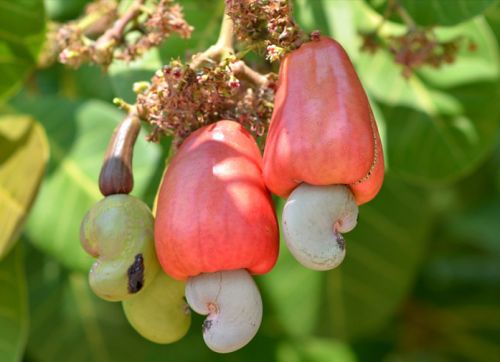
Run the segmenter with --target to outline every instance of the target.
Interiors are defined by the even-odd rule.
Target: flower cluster
[[[453,63],[460,48],[461,36],[448,41],[440,41],[430,29],[423,29],[418,28],[409,30],[406,34],[398,36],[390,36],[384,41],[374,32],[361,34],[363,38],[362,50],[373,54],[380,48],[384,48],[390,52],[393,56],[394,62],[403,66],[402,75],[407,78],[411,76],[415,69],[427,65],[438,68],[445,64],[449,64]]]
[[[170,135],[174,137],[174,142],[177,146],[193,131],[205,125],[216,122],[222,119],[235,120],[247,127],[255,136],[262,137],[266,131],[273,109],[275,75],[265,76],[269,81],[262,84],[252,84],[244,79],[236,78],[237,61],[233,59],[227,59],[218,64],[208,65],[196,70],[177,60],[171,62],[155,73],[147,87],[143,85],[136,88],[138,93],[136,106],[140,117],[152,125],[153,129],[148,139],[156,142],[161,135]]]
[[[432,27],[427,27],[419,26],[406,10],[402,4],[396,0],[388,0],[387,7],[381,22],[374,31],[361,33],[363,42],[360,50],[373,54],[380,48],[387,50],[393,55],[394,62],[403,66],[402,74],[405,78],[409,78],[417,68],[427,65],[438,68],[445,64],[452,64],[455,60],[463,37],[457,37],[448,41],[442,41],[438,39]],[[403,35],[383,37],[378,33],[382,26],[392,15],[397,15],[405,24],[408,30]],[[475,44],[469,43],[469,50],[475,50]]]
[[[460,37],[444,42],[442,42],[435,38],[432,33],[424,31],[414,31],[402,36],[389,37],[389,48],[394,57],[395,62],[403,66],[403,76],[408,77],[412,74],[413,70],[424,65],[428,65],[437,68],[445,64],[450,64],[454,62],[458,51],[461,39]]]
[[[115,59],[130,61],[137,58],[153,47],[157,46],[171,34],[176,33],[185,39],[191,35],[192,27],[187,24],[183,16],[182,8],[171,0],[155,0],[150,4],[146,4],[146,0],[135,0],[122,15],[118,15],[118,5],[116,0],[99,0],[86,6],[86,12],[81,18],[63,25],[58,29],[56,37],[56,48],[59,54],[60,62],[76,68],[85,63],[99,64],[106,67]],[[145,5],[155,5],[150,7]]]
[[[268,60],[273,61],[279,60],[284,54],[298,47],[305,39],[303,33],[294,21],[292,15],[290,0],[226,0],[226,4],[227,12],[233,21],[235,32],[237,38],[248,43],[265,47]]]
[[[172,0],[161,0],[149,17],[143,22],[142,32],[143,36],[139,37],[135,43],[131,44],[123,49],[123,57],[129,61],[134,59],[143,54],[147,50],[159,45],[172,33],[177,33],[183,38],[190,38],[193,28],[185,21],[181,6],[177,4],[172,4]]]

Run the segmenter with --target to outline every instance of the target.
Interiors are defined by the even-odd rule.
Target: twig
[[[240,60],[230,64],[231,69],[237,78],[242,78],[247,80],[258,86],[266,88],[269,85],[270,81],[268,77],[254,70],[244,63],[244,62]]]
[[[203,52],[193,56],[190,66],[193,69],[198,69],[204,62],[211,61],[219,61],[233,54],[234,54],[233,43],[233,23],[230,17],[225,13],[224,14],[218,39],[215,44],[211,46]]]
[[[393,7],[404,22],[410,29],[410,31],[417,29],[417,25],[413,18],[412,18],[406,10],[398,1],[394,1]]]
[[[106,31],[103,35],[98,38],[95,44],[96,56],[98,58],[102,58],[107,56],[109,52],[109,49],[115,45],[123,39],[123,34],[127,25],[138,17],[142,14],[142,8],[146,0],[135,0],[134,2],[120,18],[116,20],[112,27]]]

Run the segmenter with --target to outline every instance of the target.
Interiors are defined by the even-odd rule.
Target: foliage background
[[[174,38],[132,65],[114,64],[107,75],[88,65],[76,71],[56,65],[46,69],[36,69],[36,60],[45,35],[47,20],[68,20],[78,15],[86,0],[0,0],[0,179],[0,361],[233,361],[492,361],[500,359],[500,120],[499,62],[500,6],[495,0],[400,0],[419,24],[434,25],[441,40],[461,34],[478,44],[474,53],[463,47],[455,64],[437,70],[424,68],[405,81],[387,53],[361,54],[359,30],[371,30],[379,23],[385,0],[295,0],[296,18],[307,31],[317,29],[338,39],[347,49],[369,94],[383,138],[387,166],[386,181],[377,199],[361,208],[359,226],[347,236],[348,254],[342,267],[322,274],[299,267],[283,246],[278,264],[269,275],[256,277],[264,296],[265,314],[262,327],[251,345],[231,355],[218,355],[207,350],[201,338],[201,317],[195,315],[189,335],[175,345],[159,346],[140,338],[124,319],[120,304],[101,301],[88,290],[86,276],[91,260],[80,248],[77,231],[83,214],[100,197],[96,180],[108,138],[122,115],[110,102],[116,95],[133,102],[132,82],[148,79],[159,66],[173,57],[184,57],[207,48],[216,38],[224,1],[181,0],[188,21],[195,26],[194,36],[187,42]],[[169,140],[159,145],[147,144],[143,137],[138,140],[134,157],[135,193],[151,205],[164,166]],[[383,29],[384,34],[400,34],[405,28],[393,18]],[[251,56],[248,61],[258,67],[266,67],[258,57]]]

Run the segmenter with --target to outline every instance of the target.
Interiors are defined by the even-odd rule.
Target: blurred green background
[[[43,70],[35,64],[49,20],[63,21],[77,17],[86,0],[0,0],[0,361],[299,361],[500,361],[500,107],[499,74],[500,4],[494,0],[399,0],[420,25],[435,25],[439,38],[445,40],[460,35],[478,45],[473,53],[463,45],[454,64],[437,69],[423,68],[406,81],[388,53],[361,54],[359,31],[371,31],[379,24],[386,0],[295,0],[295,19],[308,31],[318,29],[340,41],[351,56],[372,103],[384,143],[387,168],[383,189],[374,201],[361,207],[358,227],[347,235],[347,260],[336,270],[322,273],[306,270],[294,261],[283,246],[278,264],[270,274],[256,277],[263,295],[265,314],[260,332],[248,346],[230,355],[217,355],[204,346],[201,334],[202,317],[194,315],[189,335],[174,345],[156,345],[141,338],[126,322],[119,303],[107,303],[94,296],[87,286],[87,275],[91,260],[80,247],[78,234],[80,220],[91,205],[101,198],[96,182],[106,144],[116,123],[124,116],[110,101],[117,96],[133,102],[132,82],[149,79],[155,70],[173,57],[185,57],[207,48],[217,37],[224,0],[181,0],[188,22],[196,28],[189,42],[172,36],[163,46],[130,65],[114,64],[107,74],[89,65],[74,71],[57,64]],[[151,205],[164,165],[169,139],[159,145],[149,144],[140,136],[134,156],[135,193]],[[383,35],[401,34],[406,28],[393,18],[382,30]],[[266,68],[261,58],[253,55],[247,61],[257,67]]]

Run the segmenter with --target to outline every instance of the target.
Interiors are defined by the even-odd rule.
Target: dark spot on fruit
[[[336,231],[335,235],[337,243],[340,249],[343,250],[345,249],[345,239],[344,239],[342,234],[337,232]]]
[[[205,320],[202,325],[202,332],[204,333],[208,331],[212,327],[213,321],[211,320]]]
[[[144,282],[144,262],[142,254],[137,254],[133,263],[128,269],[127,273],[128,275],[128,289],[130,293],[136,293],[142,289]]]

